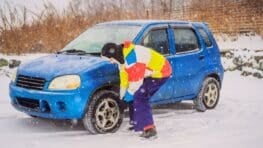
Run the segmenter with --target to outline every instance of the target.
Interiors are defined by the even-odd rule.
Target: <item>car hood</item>
[[[63,75],[74,74],[79,74],[85,71],[89,71],[91,69],[97,68],[104,64],[108,63],[103,59],[99,57],[88,55],[84,56],[74,55],[54,54],[51,54],[53,55],[46,56],[21,65],[18,70],[18,74],[34,77],[37,77],[44,78],[49,81],[55,77]]]

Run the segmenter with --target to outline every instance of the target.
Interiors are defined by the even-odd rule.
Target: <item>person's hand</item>
[[[120,100],[123,100],[124,96],[125,96],[126,90],[125,88],[120,88],[120,93],[119,91],[120,96]]]
[[[123,100],[128,103],[133,101],[134,99],[133,95],[131,94],[127,91],[125,95]]]

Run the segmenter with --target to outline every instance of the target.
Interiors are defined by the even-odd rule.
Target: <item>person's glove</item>
[[[123,100],[128,103],[133,101],[134,98],[132,94],[130,94],[127,90],[126,92]]]

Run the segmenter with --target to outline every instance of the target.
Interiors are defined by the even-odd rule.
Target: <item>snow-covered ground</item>
[[[107,147],[120,148],[174,148],[178,147],[183,148],[206,148],[210,147],[217,148],[231,148],[236,147],[240,148],[263,147],[263,110],[262,112],[263,104],[263,80],[255,78],[251,76],[247,77],[240,76],[240,72],[235,71],[233,72],[226,72],[221,93],[220,101],[216,109],[207,111],[203,113],[196,112],[193,108],[192,102],[184,102],[177,104],[165,105],[154,108],[154,117],[158,132],[158,138],[152,141],[148,140],[142,140],[134,133],[126,131],[128,123],[128,118],[125,119],[119,131],[113,134],[99,135],[89,135],[80,124],[74,125],[67,121],[59,121],[43,119],[35,119],[28,116],[15,110],[9,103],[8,86],[10,79],[4,75],[0,75],[0,134],[1,148],[48,148],[59,147],[64,148],[79,147],[90,147],[103,148]],[[30,56],[30,60],[38,56]],[[23,61],[29,58],[23,57],[18,59],[26,58]]]
[[[221,51],[232,49],[243,49],[258,50],[263,50],[263,37],[259,35],[255,34],[241,35],[231,37],[227,35],[224,34],[220,36],[218,35],[215,36],[217,43]]]

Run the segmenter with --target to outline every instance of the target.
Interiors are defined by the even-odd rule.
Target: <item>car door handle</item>
[[[204,55],[200,55],[199,58],[199,60],[204,60],[205,56]]]

